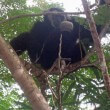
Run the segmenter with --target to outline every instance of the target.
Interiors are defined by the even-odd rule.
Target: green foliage
[[[94,16],[95,18],[96,23],[102,25],[108,22],[109,22],[110,18],[110,7],[105,5],[103,6],[98,8],[97,11],[96,15],[97,15],[99,16]]]
[[[86,67],[88,68],[83,68],[79,70],[77,70],[77,72],[72,73],[68,76],[66,76],[64,80],[62,82],[62,89],[61,93],[62,95],[62,99],[63,109],[70,110],[87,110],[86,108],[82,109],[81,104],[85,105],[92,104],[98,106],[95,110],[108,110],[109,107],[110,109],[110,100],[107,96],[107,93],[105,89],[101,72],[96,68],[94,67]],[[0,59],[0,110],[32,110],[32,109],[19,88],[13,79],[11,74],[8,69],[4,66],[4,64]],[[15,16],[26,14],[39,13],[51,7],[59,7],[63,8],[61,4],[55,3],[50,4],[44,0],[34,0],[35,4],[37,4],[37,6],[27,6],[26,1],[27,0],[1,0],[0,3],[0,21]],[[37,17],[25,17],[6,22],[7,23],[0,24],[0,34],[4,37],[7,42],[9,41],[16,36],[21,33],[30,30],[35,21],[40,20],[43,18],[41,17],[35,16]],[[101,25],[107,22],[110,18],[110,7],[105,6],[101,6],[103,7],[100,7],[95,15],[97,14],[97,16],[94,16],[97,24],[101,24]],[[49,103],[53,109],[54,110],[55,106],[57,106],[57,101],[52,97],[52,93],[50,92],[51,93],[48,92],[47,98]],[[56,85],[58,80],[58,76],[51,76],[51,85],[55,92],[57,92],[56,89]],[[110,44],[106,45],[103,45],[104,49],[104,52],[106,59],[110,58]],[[75,17],[76,20],[82,24],[83,24],[87,29],[88,25],[85,19],[80,17]],[[97,55],[94,54],[94,55],[90,57],[90,62],[93,63],[98,60],[97,59]],[[107,60],[107,64],[110,74],[110,61],[108,60]],[[26,55],[24,53],[23,58],[26,58]],[[49,87],[47,91],[51,91],[49,89]]]

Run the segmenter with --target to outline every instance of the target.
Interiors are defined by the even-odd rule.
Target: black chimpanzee
[[[106,4],[110,5],[110,0],[99,0],[99,5],[103,5]]]
[[[34,64],[39,64],[45,69],[49,69],[53,64],[58,57],[60,40],[61,35],[62,33],[62,40],[61,53],[61,57],[63,58],[70,59],[70,61],[66,59],[66,63],[70,62],[71,63],[75,63],[81,60],[86,54],[84,49],[82,45],[79,41],[79,38],[84,39],[90,39],[93,44],[92,40],[91,33],[88,29],[83,28],[85,27],[81,25],[73,19],[74,20],[67,21],[67,19],[65,15],[50,14],[48,15],[44,15],[44,21],[40,21],[35,23],[33,27],[30,31],[31,32],[26,32],[21,34],[17,37],[13,39],[10,43],[18,55],[20,55],[25,51],[27,51],[29,56],[31,60]],[[52,8],[47,11],[54,12],[63,12],[61,9],[57,8]],[[87,43],[89,47],[91,45],[88,41]]]

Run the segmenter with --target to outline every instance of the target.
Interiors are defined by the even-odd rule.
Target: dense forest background
[[[91,63],[96,65],[96,67],[93,67],[87,66],[83,68],[80,68],[76,71],[66,76],[65,77],[62,81],[61,90],[62,101],[62,105],[64,110],[109,110],[110,106],[110,100],[107,94],[106,90],[104,86],[103,77],[101,72],[99,68],[98,69],[99,65],[97,62],[97,56],[95,52],[89,59]],[[59,3],[50,3],[45,0],[33,0],[36,5],[32,6],[28,6],[26,0],[1,0],[0,3],[0,33],[6,41],[7,42],[21,33],[27,31],[29,31],[34,23],[39,20],[42,20],[42,16],[26,17],[20,17],[22,18],[12,20],[2,23],[4,20],[12,17],[15,16],[26,14],[38,13],[42,13],[43,11],[52,7],[59,7],[63,9],[63,5]],[[10,72],[6,67],[1,59],[0,60],[0,110],[32,110],[31,106],[27,100],[24,94],[20,88],[13,78]],[[104,5],[99,7],[94,11],[92,13],[96,22],[97,25],[103,25],[109,22],[110,18],[110,7],[106,5]],[[110,33],[109,35],[110,29],[102,39],[102,48],[104,49],[104,53],[106,60],[107,66],[110,74]],[[56,99],[54,99],[53,95],[49,87],[46,92],[46,96],[45,96],[53,110],[57,110],[58,108],[58,104]],[[57,92],[56,89],[56,84],[58,80],[58,76],[56,75],[50,75],[49,78],[51,85],[55,92]],[[79,23],[88,27],[88,25],[83,18],[78,15],[74,17]],[[36,83],[39,88],[41,88],[37,79],[33,74],[32,76]],[[21,57],[26,60],[28,61],[29,60],[26,52]]]

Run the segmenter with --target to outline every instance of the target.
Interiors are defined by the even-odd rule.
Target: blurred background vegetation
[[[110,99],[108,98],[106,90],[105,91],[102,75],[100,71],[95,68],[91,68],[87,67],[89,68],[84,68],[80,69],[73,74],[70,75],[66,77],[65,78],[62,83],[62,93],[63,109],[66,110],[110,110]],[[9,70],[5,67],[4,63],[0,59],[0,110],[32,110],[31,106],[30,105],[24,95],[22,91],[16,83],[13,78]],[[34,5],[30,6],[27,5],[27,0],[0,0],[0,21],[7,19],[11,17],[16,16],[23,14],[41,13],[43,11],[49,8],[54,7],[59,7],[63,9],[63,5],[59,3],[50,3],[45,0],[33,0]],[[26,17],[18,19],[13,20],[5,23],[0,24],[0,33],[4,39],[8,42],[19,34],[26,31],[29,31],[34,23],[38,20],[42,20],[42,16],[38,16],[34,17]],[[110,10],[107,6],[103,6],[99,8],[97,15],[95,18],[97,24],[103,24],[109,20],[110,20]],[[109,40],[110,36],[108,33],[102,42],[102,45],[104,49],[104,53],[107,60],[107,64],[110,74],[110,44]],[[52,94],[51,92],[48,92],[47,96],[48,102],[52,108],[53,110],[57,110],[57,102],[53,99]],[[57,76],[51,76],[51,82],[54,89],[56,89]],[[92,62],[97,60],[97,59],[96,55],[93,55],[90,59]],[[77,21],[83,24],[83,20],[76,17]],[[24,54],[22,57],[27,59],[27,55]],[[36,81],[35,79],[36,83],[39,83]]]

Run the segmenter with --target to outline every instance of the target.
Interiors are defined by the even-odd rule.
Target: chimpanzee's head
[[[56,14],[48,14],[44,15],[44,19],[45,21],[50,23],[52,27],[56,28],[60,28],[62,32],[63,31],[69,31],[73,28],[73,24],[71,22],[67,21],[67,16],[64,14],[59,14],[59,12],[64,12],[62,9],[58,8],[51,8],[46,12],[50,12],[51,13],[52,12]]]

